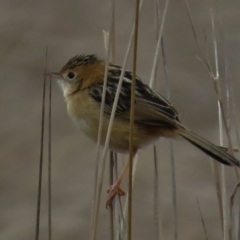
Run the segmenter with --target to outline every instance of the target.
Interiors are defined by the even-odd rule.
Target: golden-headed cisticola
[[[240,166],[240,162],[226,151],[194,133],[181,124],[178,113],[172,105],[172,104],[159,94],[150,89],[147,85],[143,83],[139,77],[136,77],[135,99],[135,116],[133,132],[133,142],[134,154],[141,148],[159,138],[160,137],[174,138],[181,136],[208,155],[214,159],[226,165]],[[66,101],[68,114],[75,124],[87,135],[96,142],[97,142],[100,113],[100,108],[102,99],[105,65],[105,61],[101,60],[95,55],[77,55],[69,60],[60,72],[52,74],[57,75],[59,83],[62,89],[64,97]],[[131,88],[133,74],[129,71],[125,71],[111,134],[109,147],[112,151],[119,152],[127,152],[129,148],[130,116]],[[121,66],[110,63],[108,67],[107,85],[106,92],[101,144],[104,144],[107,132],[110,117],[117,88],[120,76],[122,70]],[[128,168],[127,164],[116,182],[108,190],[109,195],[107,205],[109,205],[116,194],[124,194],[120,187],[121,182],[124,174]]]

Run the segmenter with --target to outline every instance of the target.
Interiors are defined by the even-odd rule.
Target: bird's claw
[[[116,195],[123,196],[126,194],[124,190],[121,189],[118,185],[119,184],[114,184],[112,185],[107,189],[108,197],[106,204],[106,208],[107,208],[112,205],[112,202],[116,196]]]

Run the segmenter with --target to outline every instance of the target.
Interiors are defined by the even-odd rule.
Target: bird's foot
[[[117,182],[116,182],[107,189],[108,197],[106,204],[106,208],[107,208],[112,205],[112,202],[116,196],[116,195],[123,196],[126,194],[125,191],[120,188],[120,184]]]

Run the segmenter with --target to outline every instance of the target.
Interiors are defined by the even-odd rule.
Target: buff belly
[[[97,142],[98,134],[99,121],[100,111],[100,104],[95,102],[92,98],[89,98],[87,90],[79,95],[74,95],[68,98],[66,98],[67,102],[67,107],[68,113],[70,117],[77,126],[88,136],[95,142]],[[162,136],[167,137],[173,137],[178,134],[176,132],[157,126],[148,125],[148,124],[135,123],[133,131],[133,146],[136,150],[152,142],[158,138]],[[120,116],[116,116],[113,125],[110,138],[109,147],[112,150],[118,152],[127,152],[129,148],[129,132],[130,128],[129,120],[125,119]],[[101,144],[104,145],[107,134],[109,121],[110,116],[104,114],[103,120],[102,133]]]
[[[110,138],[109,147],[112,151],[123,153],[128,152],[129,146],[129,122],[122,120],[115,119],[112,129]],[[159,136],[154,134],[154,135],[150,133],[148,128],[135,124],[133,134],[133,145],[136,150],[141,147],[147,145],[158,138]],[[86,118],[87,117],[79,119],[74,119],[75,124],[89,137],[95,142],[97,142],[99,121],[98,119]],[[109,120],[104,117],[103,123],[101,143],[104,146],[107,134]]]

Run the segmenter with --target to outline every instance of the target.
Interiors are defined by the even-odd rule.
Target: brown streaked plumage
[[[195,134],[181,124],[178,113],[172,105],[164,98],[153,91],[137,77],[135,93],[136,97],[134,130],[133,131],[133,140],[134,152],[161,137],[175,138],[181,136],[210,156],[221,163],[240,167],[240,162],[221,148]],[[67,105],[68,114],[75,124],[86,134],[96,142],[97,141],[100,111],[100,107],[102,99],[103,83],[105,67],[105,62],[99,59],[94,55],[77,55],[68,61],[68,62],[62,69],[58,75],[60,77],[59,82],[63,92]],[[130,71],[125,71],[122,86],[110,139],[110,149],[117,152],[127,152],[129,147],[129,132],[130,110],[131,88],[132,75]],[[108,78],[105,102],[102,137],[101,142],[105,142],[109,120],[120,75],[122,70],[120,66],[110,63],[108,71]],[[116,183],[108,189],[109,197],[107,203],[109,205],[116,194],[125,194],[120,188],[121,181],[128,167],[127,164]]]

